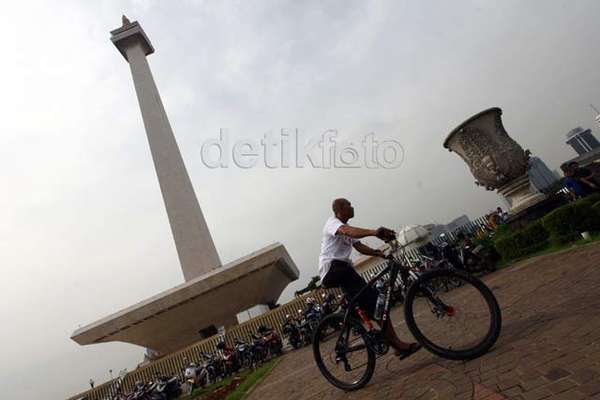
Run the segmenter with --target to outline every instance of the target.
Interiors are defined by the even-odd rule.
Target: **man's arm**
[[[396,237],[396,233],[392,230],[388,228],[382,227],[375,230],[354,227],[344,224],[337,229],[335,234],[339,234],[351,237],[351,238],[358,239],[370,236],[375,236],[382,240],[386,241],[394,239]]]
[[[588,169],[580,168],[582,175],[586,175],[585,176],[581,176],[579,179],[583,182],[590,186],[590,187],[595,188],[597,187],[596,183],[593,180],[594,176],[594,172]]]
[[[377,230],[366,229],[362,228],[354,227],[344,224],[339,227],[336,234],[341,234],[352,238],[359,239],[366,237],[373,236],[377,236]]]
[[[589,186],[595,189],[596,187],[597,189],[597,184],[594,182],[590,180],[585,178],[581,178],[581,180]]]
[[[593,178],[595,174],[592,170],[585,168],[581,168],[581,174],[584,176],[581,176],[581,179],[584,179],[589,180]]]
[[[356,250],[362,254],[368,255],[371,256],[384,257],[384,255],[383,251],[377,249],[373,249],[366,245],[360,242],[356,242],[353,246]]]

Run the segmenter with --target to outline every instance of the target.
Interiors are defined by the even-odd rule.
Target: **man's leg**
[[[332,263],[331,268],[326,277],[328,279],[331,273],[331,278],[335,277],[336,284],[342,287],[345,292],[349,294],[351,298],[365,287],[367,283],[354,269],[354,268],[346,263],[337,260]],[[385,330],[384,335],[390,346],[394,348],[397,354],[402,352],[406,352],[416,347],[417,343],[406,343],[399,339],[388,316],[389,322]],[[371,318],[374,312],[377,298],[377,293],[372,289],[368,289],[359,300],[360,306]],[[377,321],[379,325],[383,328],[382,321]]]
[[[403,342],[397,335],[393,327],[392,321],[388,318],[388,322],[387,327],[384,332],[385,337],[389,344],[397,351],[408,351],[411,347],[412,343]],[[378,323],[383,329],[383,321],[379,321]]]

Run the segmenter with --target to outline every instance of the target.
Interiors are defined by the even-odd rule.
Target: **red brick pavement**
[[[311,349],[307,348],[287,354],[274,370],[250,395],[249,400],[362,399],[483,399],[488,400],[511,399],[529,400],[546,399],[559,400],[600,399],[600,244],[594,244],[564,252],[530,259],[482,278],[494,290],[503,311],[503,330],[498,342],[492,351],[478,359],[466,362],[448,361],[423,351],[402,362],[390,355],[379,359],[373,379],[366,387],[356,392],[346,393],[330,385],[320,374],[313,360]],[[410,337],[401,320],[401,308],[393,311],[399,332],[405,337]]]

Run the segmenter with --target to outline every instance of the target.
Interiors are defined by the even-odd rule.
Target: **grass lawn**
[[[591,240],[585,240],[582,238],[574,242],[567,243],[560,245],[551,245],[537,252],[521,257],[515,259],[507,260],[503,260],[498,264],[497,268],[503,268],[514,264],[517,262],[534,257],[558,252],[563,251],[582,246],[588,245],[595,242],[600,241],[600,232],[595,234],[591,235]]]
[[[227,396],[225,400],[239,400],[245,397],[246,394],[253,388],[264,378],[268,375],[280,360],[281,359],[277,358],[266,363],[247,376],[245,380],[231,393]]]
[[[188,400],[201,398],[203,395],[214,392],[214,391],[223,386],[226,386],[230,384],[233,378],[229,377],[206,387],[194,389],[192,393],[188,396],[183,396],[182,399]],[[243,373],[239,375],[243,377]]]
[[[279,360],[279,357],[264,364],[255,370],[245,370],[234,376],[243,379],[241,384],[225,397],[225,400],[238,400],[243,398],[245,394],[266,376],[275,366]],[[182,397],[183,400],[199,400],[203,397],[217,390],[222,387],[230,385],[234,377],[229,377],[204,388],[198,388],[193,391],[191,395]]]

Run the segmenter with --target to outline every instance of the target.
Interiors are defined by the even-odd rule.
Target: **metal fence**
[[[483,230],[487,230],[488,222],[485,216],[477,218],[470,222],[466,224],[462,225],[458,227],[452,231],[445,234],[447,239],[446,240],[454,241],[456,239],[456,235],[460,232],[464,233],[473,234],[479,231]],[[437,237],[432,239],[432,243],[436,245],[441,244],[443,240],[439,237]]]
[[[259,326],[264,325],[272,327],[283,337],[282,327],[287,314],[297,315],[298,310],[305,310],[306,298],[313,297],[318,303],[322,302],[324,293],[341,294],[341,289],[329,289],[317,288],[317,289],[297,297],[289,302],[254,318],[228,329],[224,335],[216,335],[198,342],[185,348],[142,366],[128,373],[124,376],[114,379],[87,391],[71,397],[67,400],[109,400],[120,390],[124,393],[131,391],[138,380],[144,382],[152,380],[158,375],[171,376],[176,375],[183,379],[183,371],[188,362],[200,360],[203,353],[211,353],[216,352],[216,345],[221,338],[229,345],[233,345],[233,340],[237,338],[248,341],[252,341],[252,334],[257,332]],[[454,240],[458,232],[473,233],[485,227],[487,223],[485,217],[480,217],[469,223],[459,227],[445,236],[450,240]],[[367,279],[382,271],[387,263],[383,261],[360,273],[363,277]],[[409,264],[423,257],[419,249],[404,250],[403,256]],[[440,244],[441,240],[438,236],[431,241],[435,244]]]

